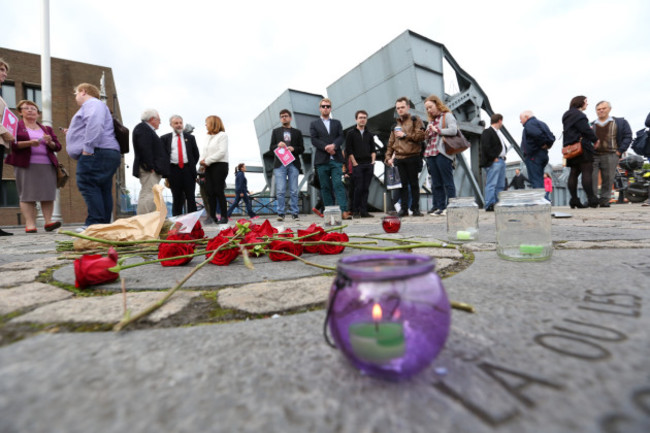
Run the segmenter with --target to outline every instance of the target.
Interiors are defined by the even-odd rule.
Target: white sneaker
[[[408,211],[408,215],[411,216],[413,215],[413,211],[409,209]]]
[[[87,226],[84,226],[80,227],[74,230],[78,233],[81,233],[87,229]]]
[[[401,211],[401,207],[400,203],[395,203],[394,206],[396,211],[399,212]]]

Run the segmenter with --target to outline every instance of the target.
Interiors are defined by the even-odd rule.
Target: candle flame
[[[372,317],[375,322],[377,322],[381,320],[383,315],[381,307],[378,303],[373,304],[372,313]]]

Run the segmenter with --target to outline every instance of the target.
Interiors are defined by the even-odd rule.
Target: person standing
[[[597,120],[592,123],[592,127],[598,139],[598,145],[595,149],[592,178],[594,193],[599,200],[600,207],[610,207],[611,193],[618,163],[621,156],[628,148],[632,141],[632,131],[628,122],[623,118],[614,117],[610,116],[611,106],[608,101],[600,101],[596,106]],[[600,193],[598,190],[598,176],[600,172],[601,182]]]
[[[532,188],[544,188],[544,182],[543,178],[544,170],[549,160],[548,151],[552,146],[555,140],[555,136],[550,130],[547,124],[537,119],[532,111],[526,110],[520,114],[520,121],[523,127],[521,145],[522,152],[524,153],[524,160]]]
[[[199,152],[195,137],[190,133],[184,132],[183,118],[179,115],[174,115],[170,117],[170,122],[173,132],[163,135],[161,138],[166,154],[170,161],[168,179],[173,198],[172,211],[173,216],[182,215],[184,204],[187,203],[186,212],[190,213],[197,210],[195,195],[196,182],[195,181],[197,174],[196,166],[200,158]]]
[[[45,224],[45,231],[52,231],[62,226],[60,221],[53,222],[52,218],[56,194],[57,180],[56,170],[59,164],[55,153],[59,151],[62,147],[51,127],[43,125],[37,121],[41,111],[33,101],[23,100],[18,103],[17,108],[22,119],[18,123],[16,140],[12,145],[12,152],[7,158],[5,162],[14,166],[14,168],[21,212],[25,219],[25,233],[37,233],[36,220],[37,215],[36,202],[40,202]]]
[[[505,183],[507,184],[506,189],[508,189],[513,186],[515,190],[524,189],[525,189],[525,182],[531,182],[521,173],[520,169],[515,169],[515,176],[514,176],[509,184]]]
[[[334,204],[332,200],[332,191],[341,210],[343,219],[351,219],[351,214],[348,210],[345,188],[342,181],[342,168],[345,161],[343,156],[342,149],[344,138],[342,125],[340,121],[331,118],[332,101],[324,97],[318,106],[322,117],[310,123],[310,130],[311,142],[315,149],[314,163],[321,187],[321,193],[325,206],[330,206]]]
[[[455,136],[458,131],[456,120],[451,111],[435,94],[426,98],[424,105],[430,122],[425,132],[426,140],[426,146],[424,154],[431,180],[433,197],[432,207],[428,214],[439,216],[446,216],[446,210],[449,199],[457,197],[454,180],[454,174],[455,156],[448,155],[442,137],[446,136]]]
[[[598,199],[594,192],[592,181],[594,145],[597,142],[598,138],[589,124],[587,117],[584,113],[588,105],[587,97],[582,95],[571,98],[569,110],[564,113],[562,117],[563,129],[563,147],[579,142],[581,142],[583,153],[580,155],[566,160],[566,165],[571,168],[567,184],[571,196],[570,203],[570,208],[584,208],[588,206],[581,203],[577,192],[578,177],[582,174],[582,183],[583,189],[589,199],[587,205],[594,208],[598,206]]]
[[[401,217],[408,216],[409,186],[411,193],[411,207],[412,215],[416,217],[424,216],[420,211],[419,174],[422,166],[421,143],[425,138],[425,134],[423,122],[419,117],[410,115],[410,104],[407,97],[399,97],[394,105],[398,115],[396,123],[391,132],[385,157],[386,165],[397,166],[402,184],[401,191],[401,209],[398,214]]]
[[[247,213],[252,220],[258,218],[252,208],[251,200],[249,194],[246,176],[245,178],[246,167],[244,163],[239,163],[235,170],[235,200],[228,210],[227,217],[230,218],[234,210],[238,208],[239,201],[243,199],[246,206]]]
[[[11,153],[11,146],[15,139],[15,138],[7,129],[0,125],[0,178],[2,176],[4,156],[5,150]],[[0,87],[7,77],[10,68],[3,58],[0,58]],[[7,105],[0,95],[0,113],[3,113]],[[10,236],[14,234],[0,229],[0,236]],[[0,194],[2,194],[2,183],[0,179]]]
[[[549,173],[545,171],[544,176],[544,181],[545,199],[551,202],[550,194],[552,193],[553,189],[553,184],[552,179]]]
[[[203,158],[200,162],[201,166],[205,167],[206,179],[206,186],[210,211],[212,220],[219,224],[228,224],[227,213],[228,209],[225,196],[226,180],[228,173],[228,140],[222,120],[217,115],[211,115],[206,118],[206,124],[208,138],[206,144],[203,149]],[[220,218],[216,217],[217,205],[220,212]]]
[[[278,221],[283,221],[285,216],[285,196],[288,183],[290,198],[289,209],[294,220],[298,220],[299,216],[298,201],[299,190],[298,189],[298,180],[301,169],[301,165],[299,155],[304,154],[304,146],[302,132],[295,128],[291,127],[292,114],[288,109],[282,109],[279,114],[282,127],[275,128],[272,132],[270,146],[270,152],[272,152],[274,157],[274,171],[276,191],[276,209]],[[276,150],[283,153],[287,151],[291,152],[295,159],[285,166],[276,154]]]
[[[486,172],[485,197],[485,210],[489,212],[494,211],[494,207],[498,200],[498,194],[504,190],[506,165],[505,163],[507,150],[506,140],[500,130],[503,123],[503,115],[496,113],[491,116],[491,125],[482,132],[480,142],[480,167],[485,168]]]
[[[368,114],[365,110],[360,110],[355,113],[356,127],[348,132],[346,139],[345,152],[349,157],[350,164],[352,167],[352,181],[353,185],[352,200],[352,211],[355,217],[373,217],[368,211],[368,198],[370,185],[374,172],[374,167],[376,155],[375,147],[374,143],[375,135],[366,129]]]
[[[96,86],[86,83],[81,83],[75,89],[75,99],[80,108],[72,119],[69,127],[66,131],[66,150],[71,158],[78,160],[76,170],[76,180],[77,186],[85,201],[88,209],[88,215],[81,230],[92,224],[107,224],[111,222],[113,207],[112,188],[113,184],[112,179],[121,161],[120,147],[115,137],[112,115],[107,105],[100,100],[100,91]]]
[[[141,186],[137,208],[137,214],[143,214],[152,212],[156,210],[153,192],[153,187],[158,184],[163,177],[167,177],[169,172],[169,156],[165,151],[162,141],[155,131],[160,127],[160,117],[157,111],[153,109],[146,109],[141,116],[141,121],[134,129],[132,134],[134,151],[135,156],[133,166],[133,176],[139,178]]]

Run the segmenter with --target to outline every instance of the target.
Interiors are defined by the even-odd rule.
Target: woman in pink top
[[[549,174],[549,173],[545,172],[544,175],[544,188],[546,192],[545,196],[546,200],[551,201],[550,196],[550,195],[553,190],[553,186],[552,179]]]
[[[7,158],[6,163],[13,165],[19,197],[21,212],[26,222],[25,229],[26,233],[36,233],[36,202],[40,202],[45,224],[45,231],[52,231],[61,226],[61,221],[53,222],[52,217],[57,184],[56,169],[58,162],[55,152],[60,151],[62,147],[51,127],[42,125],[37,121],[40,114],[38,106],[33,101],[23,100],[18,103],[17,109],[22,119],[18,122],[16,140],[12,145],[12,152]]]

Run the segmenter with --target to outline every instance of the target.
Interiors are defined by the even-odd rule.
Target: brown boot
[[[342,219],[345,220],[351,220],[352,218],[352,216],[350,212],[348,211],[344,211],[342,214]]]

